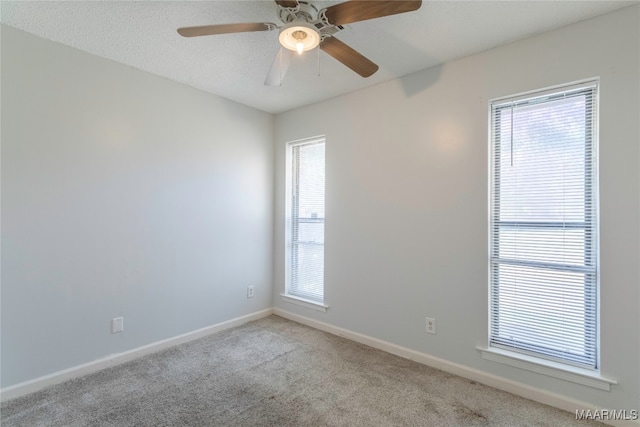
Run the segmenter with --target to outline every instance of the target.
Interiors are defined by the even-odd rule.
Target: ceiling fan
[[[325,52],[363,77],[368,77],[375,73],[379,67],[361,54],[338,39],[334,35],[345,27],[342,25],[416,10],[420,8],[422,1],[376,0],[351,0],[321,9],[306,0],[274,0],[278,7],[278,15],[283,24],[279,25],[271,22],[223,24],[178,28],[178,33],[185,37],[192,37],[246,32],[279,30],[279,40],[282,47],[273,62],[264,85],[279,85],[295,51],[299,54],[318,47]]]

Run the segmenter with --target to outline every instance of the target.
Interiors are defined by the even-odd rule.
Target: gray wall
[[[335,99],[279,115],[276,119],[276,210],[274,306],[489,373],[606,408],[636,409],[640,398],[640,304],[638,262],[640,258],[639,78],[639,7],[633,6],[601,17],[510,44]],[[488,330],[488,107],[489,99],[594,77],[601,77],[600,114],[601,310],[602,373],[620,381],[609,393],[483,360],[475,346],[486,346]],[[321,313],[283,302],[278,295],[284,288],[284,155],[286,142],[320,134],[326,134],[326,220],[325,277],[327,313]],[[437,317],[437,335],[426,335],[424,316]]]
[[[273,116],[155,76],[2,26],[2,218],[1,371],[4,387],[270,307],[272,299]],[[110,335],[110,319],[124,315],[125,333]],[[246,286],[255,285],[255,298],[246,299]]]

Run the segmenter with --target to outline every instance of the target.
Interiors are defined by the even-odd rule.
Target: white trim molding
[[[290,312],[279,308],[274,308],[274,314],[287,319],[354,341],[398,356],[403,357],[434,368],[498,389],[575,414],[578,411],[603,411],[596,405],[573,399],[569,397],[531,386],[459,364],[375,338]],[[609,425],[623,427],[640,427],[640,422],[636,420],[598,420]]]
[[[297,296],[285,294],[280,294],[283,301],[296,305],[308,308],[316,311],[325,312],[328,310],[329,306],[321,303],[303,298]]]
[[[273,308],[266,309],[183,334],[120,353],[115,354],[84,364],[76,366],[4,388],[0,390],[0,401],[4,402],[8,400],[38,391],[46,387],[96,372],[103,369],[114,366],[181,344],[204,337],[208,335],[266,317],[273,314]]]
[[[549,361],[544,361],[536,358],[499,349],[476,347],[482,354],[483,359],[505,364],[514,367],[545,375],[602,390],[610,391],[612,385],[617,384],[617,381],[600,375],[598,373]]]

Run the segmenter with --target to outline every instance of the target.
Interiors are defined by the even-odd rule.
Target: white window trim
[[[280,294],[282,300],[288,303],[300,306],[313,310],[322,312],[326,312],[328,310],[329,306],[319,302],[299,297],[294,295],[286,294]]]
[[[295,295],[289,294],[291,275],[290,277],[291,265],[291,230],[292,220],[291,213],[292,205],[291,195],[292,187],[291,170],[290,166],[292,161],[292,152],[291,147],[298,145],[320,142],[326,143],[326,139],[325,135],[318,135],[318,136],[302,139],[292,141],[285,144],[285,207],[285,278],[284,293],[280,294],[283,301],[317,311],[326,312],[329,306],[325,305],[326,296],[322,302],[311,300]]]
[[[597,350],[596,369],[588,369],[521,353],[490,346],[490,331],[486,338],[485,345],[476,347],[483,359],[579,384],[606,391],[610,391],[612,385],[616,385],[618,381],[601,375],[600,346],[600,314],[599,309],[596,318],[596,327],[598,331],[596,341]],[[528,91],[513,95],[489,99],[488,104],[488,139],[489,143],[488,166],[490,171],[493,167],[493,146],[491,121],[492,117],[492,105],[499,104],[504,101],[515,102],[529,98],[533,95],[543,96],[555,92],[559,89],[567,90],[595,85],[596,87],[600,87],[600,79],[597,77],[549,87],[545,89]],[[488,219],[492,215],[491,210],[493,205],[492,180],[493,172],[490,173],[489,188]],[[600,278],[599,257],[597,257],[597,272],[596,299],[600,301]],[[491,273],[489,270],[488,275],[489,290],[488,299],[489,310],[491,306]],[[594,197],[596,206],[599,211],[599,194],[596,190]],[[599,120],[594,123],[596,139],[599,134]],[[491,330],[491,314],[489,311],[487,318],[489,331]],[[597,107],[599,111],[599,89],[595,94]],[[596,162],[594,173],[599,176],[598,163]],[[489,240],[488,254],[491,254],[491,241]],[[599,232],[595,238],[599,240]],[[598,140],[594,144],[598,146]],[[599,241],[595,244],[599,247]]]
[[[588,369],[585,369],[519,353],[512,352],[493,347],[488,348],[482,347],[476,347],[481,353],[483,359],[488,360],[521,369],[560,379],[598,389],[606,391],[610,391],[611,386],[617,384],[616,380],[603,376],[599,372]]]

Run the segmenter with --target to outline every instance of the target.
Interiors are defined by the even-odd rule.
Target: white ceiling
[[[1,2],[2,23],[166,78],[192,86],[271,113],[278,113],[333,97],[402,76],[506,43],[586,19],[638,2],[634,1],[546,1],[540,0],[518,1],[425,1],[418,11],[350,24],[335,36],[380,66],[379,71],[365,80],[323,52],[310,51],[294,59],[281,86],[264,86],[265,77],[279,48],[278,31],[230,34],[183,39],[175,30],[180,27],[241,22],[271,22],[279,24],[276,5],[272,0],[249,1],[5,1]],[[319,9],[341,1],[314,1]]]

